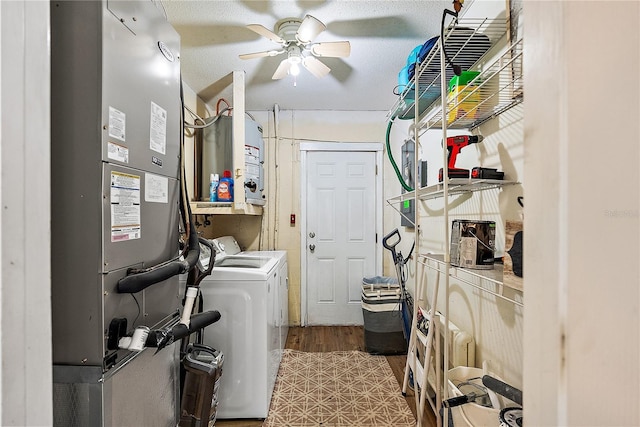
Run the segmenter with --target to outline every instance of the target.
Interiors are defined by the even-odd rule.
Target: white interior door
[[[361,295],[362,277],[376,275],[376,206],[378,193],[376,189],[376,151],[309,151],[306,157],[306,225],[302,239],[306,262],[306,323],[312,325],[345,325],[362,324]]]

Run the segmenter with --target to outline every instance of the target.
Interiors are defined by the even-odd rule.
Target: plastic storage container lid
[[[363,284],[366,285],[375,285],[379,284],[390,285],[397,285],[398,283],[397,278],[393,277],[383,276],[377,276],[373,277],[363,277]]]

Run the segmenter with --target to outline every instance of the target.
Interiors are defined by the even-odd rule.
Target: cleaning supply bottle
[[[218,187],[217,193],[218,197],[218,201],[223,202],[228,202],[233,201],[234,180],[231,176],[231,170],[224,170],[223,176],[220,180]]]
[[[218,201],[218,197],[217,192],[219,184],[219,175],[217,174],[210,174],[210,186],[209,201],[212,202],[216,202]]]

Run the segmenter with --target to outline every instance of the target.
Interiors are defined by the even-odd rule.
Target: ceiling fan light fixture
[[[273,80],[278,80],[284,78],[289,72],[290,68],[292,64],[291,63],[288,59],[283,59],[274,73],[272,77]]]
[[[289,74],[294,76],[298,76],[300,72],[300,65],[303,61],[303,57],[302,52],[300,48],[296,46],[290,46],[288,49],[288,62],[290,63],[289,70],[288,69]]]
[[[292,46],[294,45],[287,47],[288,56],[288,60],[293,64],[298,64],[302,62],[302,50],[297,46]]]
[[[301,62],[293,62],[290,67],[289,70],[289,74],[294,76],[298,76],[300,74],[300,70],[299,63]]]

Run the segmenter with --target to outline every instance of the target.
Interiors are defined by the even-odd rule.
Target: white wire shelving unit
[[[448,181],[448,195],[456,195],[492,189],[497,189],[505,186],[519,184],[518,181],[488,179],[457,178],[450,178]],[[444,183],[443,182],[425,187],[421,187],[413,191],[396,196],[387,199],[388,203],[392,204],[415,198],[422,200],[426,200],[444,197]]]
[[[444,34],[445,48],[439,39],[424,60],[416,66],[415,74],[388,114],[387,119],[413,120],[415,145],[414,176],[418,176],[420,136],[430,129],[441,129],[443,141],[447,139],[447,129],[473,129],[523,101],[522,78],[522,39],[505,46],[504,52],[493,61],[485,60],[486,54],[506,35],[507,19],[461,19],[448,26]],[[462,178],[449,178],[446,166],[442,182],[415,190],[387,199],[387,203],[403,215],[397,206],[408,200],[414,200],[416,223],[420,223],[420,201],[443,198],[444,255],[423,254],[420,250],[419,225],[415,223],[415,271],[425,275],[425,268],[438,272],[432,299],[436,298],[441,276],[444,282],[444,311],[437,314],[435,302],[431,301],[432,308],[419,306],[430,314],[430,325],[440,324],[438,316],[442,316],[446,326],[449,322],[449,280],[453,278],[480,291],[522,307],[522,294],[514,287],[505,292],[502,265],[495,265],[493,270],[472,270],[453,267],[450,261],[449,196],[502,188],[519,183],[515,181]],[[427,339],[416,330],[416,315],[419,303],[425,296],[417,294],[403,389],[404,393],[411,369],[417,384],[416,400],[419,426],[425,401],[426,377],[421,380],[416,377],[430,371],[433,362],[436,370],[440,369],[440,349],[432,339]],[[478,74],[460,91],[453,96],[447,95],[448,83],[455,73],[445,62],[445,50],[450,60],[464,70],[474,69]],[[448,369],[443,369],[443,381],[437,381],[436,401],[426,397],[437,415],[442,402],[448,395]],[[418,341],[425,347],[426,354],[425,367],[417,363]],[[445,333],[443,361],[449,361],[449,333]],[[424,278],[416,276],[416,290],[421,289]],[[447,150],[443,147],[443,164],[447,165]],[[436,352],[431,362],[432,349]],[[438,427],[442,421],[437,417]]]
[[[501,188],[506,186],[519,184],[519,181],[486,179],[457,178],[450,178],[448,181],[448,187],[447,192],[448,196],[469,194],[474,192]],[[427,200],[441,198],[445,196],[444,183],[443,182],[425,187],[421,187],[413,191],[408,192],[386,199],[387,204],[403,216],[404,214],[398,206],[407,200]],[[405,216],[406,219],[415,226],[415,223],[409,217]]]
[[[476,77],[468,83],[469,90],[464,91],[464,95],[445,103],[447,108],[443,108],[441,92],[438,92],[438,98],[431,99],[436,82],[441,84],[440,78],[442,74],[431,71],[419,71],[418,88],[425,75],[435,79],[429,83],[424,82],[431,91],[419,91],[428,95],[427,100],[432,100],[429,106],[415,121],[417,130],[421,136],[427,129],[441,129],[446,110],[462,110],[461,106],[473,104],[474,108],[456,115],[455,119],[445,126],[450,129],[473,129],[523,101],[522,78],[522,38],[509,48],[498,58],[484,67]],[[396,205],[407,200],[415,199],[426,200],[445,197],[445,185],[449,196],[499,188],[520,183],[516,181],[463,178],[450,178],[446,185],[442,182],[398,195],[387,199],[387,203],[402,214],[401,210]],[[405,91],[393,107],[388,117],[405,115],[412,110],[419,110],[414,101],[406,98],[412,91]],[[495,23],[490,26],[494,38],[498,36],[500,26]],[[430,69],[429,65],[435,61],[431,53],[427,58],[425,68]],[[481,26],[488,25],[486,20],[479,20]],[[475,50],[474,57],[479,57],[479,51]],[[420,98],[418,104],[426,101]]]
[[[451,61],[460,66],[464,70],[469,70],[482,61],[486,53],[505,35],[507,27],[507,20],[502,18],[489,19],[485,18],[460,18],[455,28],[451,26],[445,30],[445,39],[446,51]],[[416,101],[417,97],[420,117],[441,99],[442,74],[446,84],[455,74],[448,65],[443,72],[441,68],[441,55],[439,51],[440,43],[436,43],[423,60],[416,68],[417,70],[405,90],[401,93],[389,112],[386,118],[415,119]]]
[[[523,101],[522,78],[522,65],[523,47],[522,38],[516,42],[500,57],[480,70],[480,74],[468,83],[463,95],[447,101],[447,111],[458,111],[458,114],[447,114],[447,128],[452,129],[473,129]],[[417,127],[423,130],[439,127],[443,120],[442,100],[438,99],[428,109],[418,122]]]
[[[462,268],[450,266],[449,273],[451,277],[472,287],[518,306],[523,307],[523,302],[515,297],[505,295],[505,287],[510,288],[516,291],[520,291],[519,288],[509,286],[503,282],[503,264],[495,264],[493,269],[481,270]],[[433,270],[443,274],[444,271],[444,255],[440,254],[420,254],[418,257],[418,262]]]

